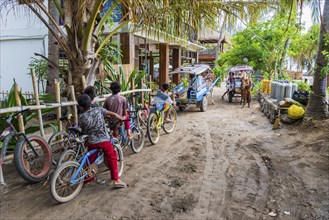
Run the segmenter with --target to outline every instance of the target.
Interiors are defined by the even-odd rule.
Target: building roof
[[[227,35],[223,35],[220,37],[221,34],[218,32],[214,30],[207,27],[201,29],[198,34],[198,41],[204,43],[219,43],[217,42],[226,43],[232,45],[232,44],[230,40]]]

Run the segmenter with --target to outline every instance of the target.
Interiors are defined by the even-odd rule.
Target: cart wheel
[[[230,104],[232,102],[233,94],[234,93],[230,92],[228,94],[228,98]]]
[[[205,96],[207,95],[203,96],[200,108],[201,112],[205,112],[207,110],[208,102],[207,96]]]
[[[187,108],[185,107],[179,106],[179,110],[182,111],[183,111]]]

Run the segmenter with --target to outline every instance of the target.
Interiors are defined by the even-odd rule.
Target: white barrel
[[[298,91],[298,87],[297,83],[292,83],[292,94],[296,91]]]
[[[287,98],[292,98],[292,85],[290,82],[286,84],[285,87],[285,93],[284,97]]]
[[[280,96],[280,86],[283,84],[278,82],[276,84],[275,97],[273,98],[278,99]]]
[[[271,82],[270,86],[271,84],[271,89],[270,98],[275,98],[277,84],[278,83],[274,81],[272,82]]]
[[[282,101],[284,99],[285,95],[285,84],[281,83],[279,83],[279,86],[277,88],[277,93],[275,93],[279,95],[276,97],[277,101],[278,102]]]

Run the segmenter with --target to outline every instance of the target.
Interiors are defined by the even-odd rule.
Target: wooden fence
[[[0,109],[0,115],[5,113],[16,112],[26,109],[34,110],[38,112],[38,116],[41,136],[45,137],[43,122],[43,119],[41,113],[41,109],[55,108],[57,117],[57,122],[59,130],[62,130],[62,123],[60,120],[62,109],[62,107],[72,106],[73,112],[72,111],[75,125],[78,123],[77,108],[77,104],[76,100],[73,86],[70,87],[71,97],[69,98],[73,101],[63,102],[60,101],[60,86],[58,81],[55,81],[55,97],[56,103],[52,103],[40,104],[39,95],[37,91],[37,85],[36,83],[34,69],[31,69],[31,73],[34,92],[32,95],[34,97],[36,105],[22,106],[21,101],[19,95],[20,87],[15,83],[15,91],[16,107],[13,107]],[[151,89],[131,89],[133,90],[121,92],[122,95],[134,93],[142,93],[142,99],[143,101],[145,91],[151,93]],[[18,118],[18,124],[20,132],[24,132],[24,124],[22,114]],[[102,97],[96,97],[94,101],[100,102],[104,102],[106,98],[112,94],[107,94]],[[151,97],[148,98],[151,100]],[[83,83],[83,78],[82,81]],[[133,84],[132,87],[133,88]]]

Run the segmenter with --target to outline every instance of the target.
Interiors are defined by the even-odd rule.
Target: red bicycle
[[[3,178],[2,171],[2,165],[4,161],[11,138],[15,138],[17,141],[14,152],[14,162],[17,170],[21,177],[27,181],[31,183],[36,183],[46,179],[50,171],[52,162],[51,159],[51,152],[47,143],[41,136],[35,135],[27,135],[24,133],[17,131],[11,122],[13,118],[22,113],[30,110],[31,109],[27,109],[20,111],[6,117],[0,117],[0,119],[5,121],[7,125],[5,129],[1,131],[0,136],[0,141],[3,141],[0,159],[0,185],[6,185]],[[17,139],[19,135],[21,138]]]

